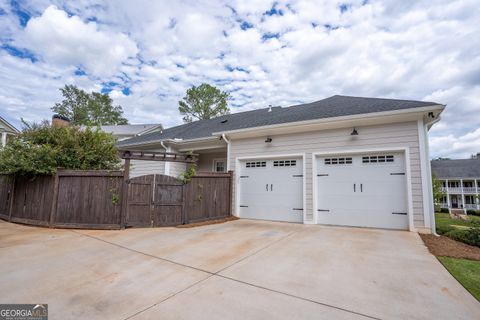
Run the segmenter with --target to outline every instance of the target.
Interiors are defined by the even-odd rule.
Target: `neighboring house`
[[[479,197],[480,191],[480,153],[470,159],[459,159],[451,160],[447,159],[441,160],[432,160],[431,165],[432,171],[435,175],[442,185],[442,190],[445,194],[442,201],[439,205],[443,208],[454,209],[461,209],[465,210],[470,209],[480,210],[480,201]]]
[[[0,133],[1,137],[0,144],[0,148],[6,145],[6,144],[10,138],[18,134],[19,130],[17,129],[2,117],[0,117]]]
[[[339,96],[334,96],[316,102],[288,107],[275,107],[225,115],[213,119],[196,121],[119,142],[119,148],[125,150],[183,152],[192,151],[199,154],[198,171],[234,171],[233,193],[233,214],[241,218],[260,219],[306,223],[416,230],[430,233],[434,228],[432,190],[428,151],[428,130],[437,121],[445,106],[431,102]],[[147,163],[139,166],[138,161],[132,167],[132,176],[155,173],[177,176],[185,170],[185,164],[174,162]]]
[[[119,141],[129,139],[133,137],[155,132],[159,132],[164,129],[161,124],[130,124],[128,125],[104,125],[100,126],[101,130],[107,133],[111,133]],[[84,128],[84,126],[81,127]]]

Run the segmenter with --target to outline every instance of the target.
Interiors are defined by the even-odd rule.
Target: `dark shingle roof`
[[[211,137],[212,133],[286,123],[309,120],[336,117],[406,109],[437,105],[438,103],[419,101],[356,97],[335,95],[331,97],[315,102],[287,107],[273,107],[271,112],[268,112],[268,108],[260,109],[221,116],[213,119],[201,120],[166,129],[162,132],[158,132],[144,135],[120,142],[119,146],[135,145],[159,141],[161,140],[178,138],[183,140],[207,137]]]
[[[431,163],[432,173],[438,178],[480,178],[480,158],[475,159],[467,159],[445,160],[432,160]]]

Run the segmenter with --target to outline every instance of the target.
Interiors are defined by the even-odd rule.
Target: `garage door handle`
[[[273,191],[273,184],[271,184],[270,187],[270,191]]]
[[[268,184],[266,184],[266,191],[268,191]]]
[[[356,192],[356,184],[354,184],[353,187],[354,192]]]
[[[363,184],[360,184],[360,189],[362,193],[363,191]]]

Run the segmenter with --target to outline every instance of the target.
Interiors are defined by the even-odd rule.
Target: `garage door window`
[[[352,164],[352,158],[350,157],[340,157],[336,158],[326,158],[324,161],[325,165],[339,165]]]
[[[287,167],[296,166],[296,160],[276,160],[273,162],[273,166],[276,167]]]
[[[363,156],[362,159],[362,163],[389,163],[394,162],[394,156],[392,155],[376,155],[372,156]]]
[[[248,168],[265,167],[266,167],[266,161],[257,161],[255,162],[246,162],[246,167]]]

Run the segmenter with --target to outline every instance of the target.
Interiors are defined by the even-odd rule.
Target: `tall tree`
[[[194,120],[198,120],[209,119],[229,113],[229,109],[227,104],[230,97],[228,93],[222,91],[215,87],[205,83],[204,83],[197,87],[194,86],[187,90],[186,94],[180,102],[179,100],[179,112],[184,115],[183,120],[188,123]]]
[[[89,93],[73,85],[65,85],[65,87],[60,89],[64,99],[59,103],[57,103],[50,109],[54,112],[69,119],[73,125],[107,125],[128,124],[127,119],[123,117],[123,111],[121,106],[113,106],[113,100],[106,94],[99,93],[95,92]]]

